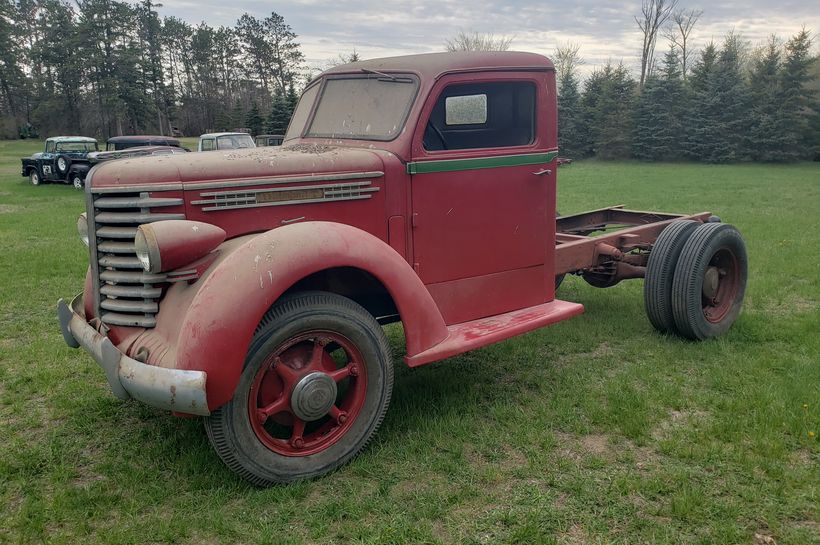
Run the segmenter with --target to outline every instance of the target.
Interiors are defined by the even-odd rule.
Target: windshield
[[[361,77],[347,77],[326,79],[315,113],[305,136],[313,137],[343,138],[387,141],[395,138],[401,131],[416,94],[418,86],[417,81],[414,77],[403,76],[369,75]],[[304,107],[310,108],[310,103],[306,103]],[[302,100],[299,105],[300,110],[303,106]]]
[[[96,142],[62,142],[56,144],[57,151],[71,151],[88,152],[98,150]]]
[[[254,148],[255,146],[253,139],[249,134],[238,134],[236,135],[231,135],[221,136],[217,138],[217,149],[221,150],[234,149]]]

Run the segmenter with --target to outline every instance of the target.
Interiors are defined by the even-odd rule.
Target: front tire
[[[84,188],[84,181],[82,177],[78,174],[76,173],[72,173],[74,174],[71,174],[70,178],[72,182],[72,186],[76,189],[81,190]]]
[[[205,427],[212,446],[230,469],[255,485],[264,486],[316,477],[334,470],[349,461],[369,442],[384,418],[392,394],[393,370],[388,343],[379,323],[363,308],[347,298],[325,292],[303,292],[286,297],[272,307],[258,327],[249,349],[244,370],[232,400],[205,419]]]

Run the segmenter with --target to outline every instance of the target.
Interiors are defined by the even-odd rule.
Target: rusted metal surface
[[[622,262],[639,267],[645,266],[647,254],[640,254],[640,250],[649,251],[654,241],[663,229],[676,219],[690,219],[704,223],[711,215],[708,211],[692,215],[685,215],[626,210],[619,207],[612,207],[569,216],[563,216],[556,219],[557,230],[556,239],[558,243],[555,250],[555,275],[593,269],[611,262]],[[620,278],[634,278],[643,276],[640,272],[628,267],[620,266],[617,273]],[[597,231],[603,231],[598,236],[588,236]],[[618,230],[608,231],[614,228]]]

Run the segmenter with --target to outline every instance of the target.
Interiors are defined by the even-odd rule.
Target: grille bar
[[[144,271],[142,264],[136,256],[134,241],[138,226],[147,223],[164,220],[185,219],[184,213],[177,213],[184,205],[183,198],[151,197],[148,192],[136,192],[129,190],[125,192],[108,191],[103,194],[89,193],[89,226],[94,228],[90,243],[92,255],[92,273],[95,277],[95,304],[102,323],[112,325],[149,328],[154,327],[164,284],[169,281],[167,274],[149,274]]]

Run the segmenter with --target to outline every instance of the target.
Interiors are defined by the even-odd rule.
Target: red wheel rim
[[[357,347],[345,336],[335,332],[314,330],[292,337],[272,351],[262,363],[253,381],[248,398],[248,412],[252,428],[258,439],[273,452],[287,456],[306,456],[325,450],[341,438],[351,427],[360,413],[365,401],[367,381],[363,358]],[[326,413],[315,420],[308,421],[298,416],[299,408],[293,406],[294,390],[308,375],[321,377],[326,384],[331,379],[336,386],[336,396]]]
[[[740,287],[740,269],[738,261],[733,252],[727,248],[722,248],[715,253],[710,260],[704,275],[706,282],[709,274],[714,274],[717,279],[716,285],[708,289],[704,287],[702,291],[702,307],[706,320],[712,323],[720,323],[730,311],[733,306]]]

